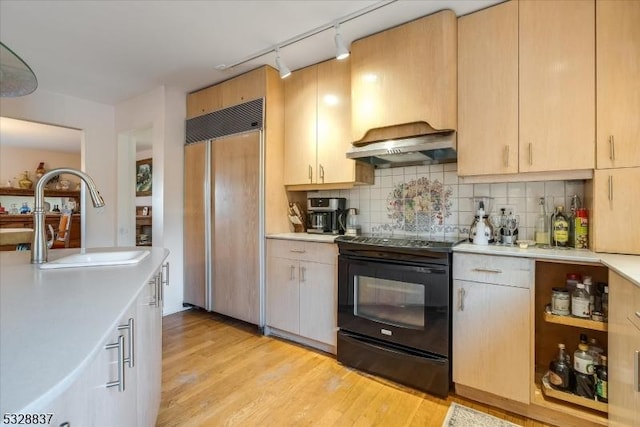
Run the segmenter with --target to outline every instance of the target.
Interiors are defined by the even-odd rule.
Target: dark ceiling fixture
[[[38,85],[36,76],[28,65],[16,54],[4,44],[0,41],[0,97],[18,97],[30,94],[35,91]]]

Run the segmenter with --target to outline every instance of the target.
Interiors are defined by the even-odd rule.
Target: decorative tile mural
[[[484,196],[493,197],[493,213],[497,213],[502,207],[520,217],[519,234],[522,238],[532,239],[539,206],[539,197],[545,197],[549,214],[555,205],[569,206],[571,196],[576,193],[584,201],[584,180],[563,181],[501,182],[477,184],[467,184],[457,177],[457,163],[375,169],[375,181],[373,185],[358,186],[351,189],[311,192],[307,193],[308,197],[346,197],[347,207],[358,209],[360,223],[363,233],[381,236],[417,236],[432,239],[466,239],[475,214],[472,197]]]
[[[451,186],[446,186],[437,179],[432,181],[427,177],[420,177],[397,185],[387,196],[387,205],[388,217],[398,229],[411,232],[428,232],[444,225],[444,220],[450,216],[452,204],[451,198],[453,193]]]

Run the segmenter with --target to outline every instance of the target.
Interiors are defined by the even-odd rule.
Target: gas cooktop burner
[[[404,238],[392,237],[388,238],[384,237],[354,236],[338,236],[335,241],[338,243],[348,243],[373,246],[382,247],[407,248],[418,249],[444,249],[451,248],[456,244],[460,242],[460,240],[440,241],[417,238]]]

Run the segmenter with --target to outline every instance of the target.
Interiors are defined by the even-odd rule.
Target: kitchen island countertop
[[[161,248],[149,248],[151,254],[137,265],[100,267],[70,268],[42,270],[36,265],[30,264],[30,251],[0,252],[0,413],[27,412],[63,392],[77,377],[84,367],[101,348],[101,344],[116,327],[121,316],[160,267],[168,254],[168,250]],[[71,254],[79,253],[81,249],[61,249],[49,252],[49,261]],[[131,250],[134,248],[105,248],[86,250],[95,251]]]
[[[532,258],[540,260],[553,261],[563,261],[585,263],[599,263],[604,265],[629,280],[636,285],[640,287],[640,256],[603,253],[598,253],[583,249],[561,249],[530,247],[523,250],[517,246],[493,245],[482,246],[469,243],[460,243],[453,248],[453,252],[462,252],[489,255],[495,255]]]

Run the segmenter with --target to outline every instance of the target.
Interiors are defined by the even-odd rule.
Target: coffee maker
[[[340,224],[344,224],[346,213],[346,198],[308,198],[307,203],[307,233],[344,234],[344,227]]]

